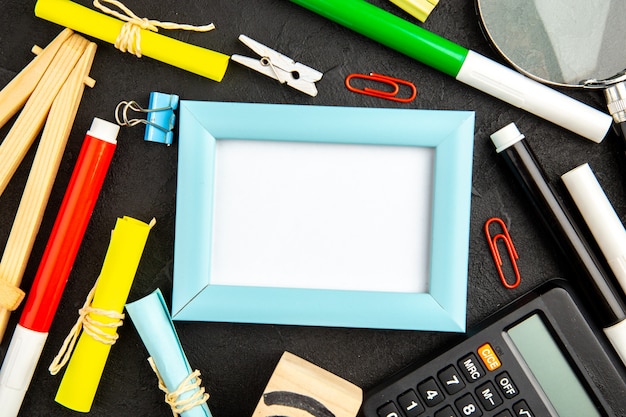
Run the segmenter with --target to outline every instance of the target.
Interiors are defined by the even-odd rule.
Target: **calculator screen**
[[[526,319],[507,330],[508,335],[559,415],[564,416],[582,415],[588,417],[600,416],[586,390],[582,385],[539,315],[535,314]]]

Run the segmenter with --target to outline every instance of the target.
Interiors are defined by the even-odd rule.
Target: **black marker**
[[[513,122],[512,123],[490,135],[497,152],[502,156],[528,196],[537,213],[561,250],[570,262],[574,272],[581,278],[581,286],[589,293],[592,302],[606,322],[602,324],[605,333],[622,360],[626,365],[626,306],[619,296],[609,277],[596,258],[566,209],[560,204],[548,183],[546,177],[531,148]]]

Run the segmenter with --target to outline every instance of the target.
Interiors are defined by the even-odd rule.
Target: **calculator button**
[[[488,371],[493,371],[501,367],[501,363],[499,359],[494,350],[488,342],[479,347],[477,351],[481,359]]]
[[[454,366],[450,366],[439,372],[438,377],[440,382],[448,393],[448,394],[452,395],[457,393],[462,390],[465,386],[465,384],[457,371]]]
[[[509,410],[504,410],[493,417],[513,417],[513,416]]]
[[[424,400],[427,406],[431,407],[436,405],[443,401],[444,397],[443,393],[440,390],[433,378],[429,378],[418,385],[417,388],[420,395]]]
[[[393,402],[389,402],[381,407],[377,410],[377,413],[379,417],[401,417],[401,415],[396,406]]]
[[[425,409],[418,398],[416,393],[412,389],[404,393],[398,397],[398,402],[400,406],[404,411],[407,417],[414,417],[419,415],[423,413]]]
[[[517,388],[509,376],[508,372],[504,372],[499,374],[496,379],[496,383],[499,387],[504,396],[508,399],[515,397],[519,393]]]
[[[457,417],[457,415],[454,411],[452,407],[448,406],[447,406],[442,409],[438,411],[434,414],[434,417]]]
[[[522,400],[516,403],[513,408],[514,414],[514,416],[523,417],[536,417],[534,413],[531,411],[526,402]]]
[[[455,401],[455,405],[460,414],[465,417],[469,416],[474,417],[482,416],[483,414],[481,410],[471,394],[468,393]]]
[[[458,361],[458,365],[464,375],[469,382],[474,382],[485,376],[485,372],[481,364],[477,360],[476,356],[473,354],[469,354],[463,358]]]
[[[491,411],[503,403],[502,399],[491,382],[487,382],[477,389],[476,390],[476,395],[482,405],[487,411]]]

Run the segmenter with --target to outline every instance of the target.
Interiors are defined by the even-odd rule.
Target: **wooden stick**
[[[19,287],[31,253],[58,170],[83,93],[85,84],[93,88],[93,80],[88,77],[96,50],[96,43],[89,43],[82,56],[69,76],[52,104],[14,222],[0,264],[0,282],[4,281],[14,287]],[[4,334],[10,313],[18,306],[6,305],[3,309],[0,297],[0,342]]]
[[[78,34],[73,34],[63,44],[34,90],[12,128],[0,146],[0,196],[41,129],[54,99],[89,42]]]
[[[0,91],[0,127],[2,127],[26,102],[61,46],[74,32],[70,29],[65,29],[47,46],[32,60],[29,64]]]

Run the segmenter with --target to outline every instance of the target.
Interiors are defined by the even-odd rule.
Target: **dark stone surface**
[[[94,116],[112,120],[115,107],[120,101],[133,99],[145,104],[151,91],[177,93],[182,99],[348,106],[476,110],[468,292],[468,328],[518,296],[550,278],[567,275],[567,260],[559,256],[547,233],[542,230],[529,205],[493,149],[488,135],[514,121],[530,142],[551,180],[580,164],[589,162],[622,219],[626,214],[626,204],[615,136],[598,145],[462,84],[453,79],[318,16],[286,0],[225,1],[134,1],[125,3],[139,15],[161,20],[197,24],[216,23],[217,30],[204,34],[171,31],[166,35],[229,54],[251,54],[237,39],[241,32],[303,63],[324,72],[314,99],[232,62],[222,83],[217,83],[148,58],[138,59],[100,41],[91,75],[98,83],[85,93],[32,255],[21,288],[29,289],[84,136]],[[460,335],[431,332],[212,323],[175,323],[191,365],[201,371],[210,396],[209,405],[215,417],[250,417],[282,352],[288,350],[366,389],[414,360],[424,360],[452,343]],[[118,148],[55,318],[44,352],[22,407],[21,416],[72,416],[77,414],[53,402],[61,378],[50,376],[47,368],[77,316],[77,312],[98,275],[116,217],[127,215],[147,221],[154,216],[158,223],[152,231],[129,300],[136,300],[159,286],[170,300],[173,260],[177,148],[143,142],[143,127],[121,131]],[[131,322],[121,328],[119,342],[113,347],[90,415],[95,416],[170,416],[146,359],[147,353]],[[35,0],[5,0],[0,15],[0,86],[6,83],[30,61],[32,45],[45,46],[62,28],[33,16]],[[471,0],[442,0],[423,27],[476,51],[498,60],[481,33]],[[509,291],[499,283],[481,226],[492,215],[505,219],[520,255],[521,286]],[[420,92],[411,104],[400,104],[347,92],[342,80],[352,72],[377,72],[413,81]],[[4,248],[34,153],[34,146],[0,199],[0,243]],[[602,99],[594,94],[571,90],[566,93],[600,108]],[[13,314],[7,334],[0,346],[0,359],[5,355],[9,339],[22,309]],[[389,2],[377,0],[376,4],[403,17],[411,18]],[[0,130],[4,138],[10,125]]]

